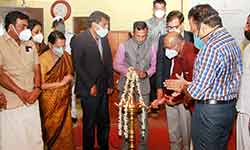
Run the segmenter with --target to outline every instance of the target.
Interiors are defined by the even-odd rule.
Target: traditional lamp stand
[[[142,136],[144,136],[145,132],[146,116],[146,112],[147,106],[144,104],[142,96],[140,90],[139,82],[139,78],[134,68],[129,68],[127,73],[126,76],[126,82],[124,86],[124,90],[120,101],[117,105],[119,107],[118,128],[118,132],[119,136],[123,136],[128,140],[129,144],[128,150],[135,150],[136,148],[136,132],[135,128],[136,120],[138,114],[141,113],[142,117],[141,118],[142,126],[141,124],[142,132]],[[138,97],[138,99],[136,102],[136,97]]]

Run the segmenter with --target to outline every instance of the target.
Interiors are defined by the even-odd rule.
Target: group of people
[[[5,32],[0,38],[0,141],[0,149],[7,150],[23,149],[28,150],[59,150],[63,149],[74,150],[72,130],[72,118],[76,119],[75,100],[75,96],[79,97],[83,112],[83,150],[93,150],[95,142],[95,132],[97,132],[97,141],[100,150],[109,150],[109,135],[110,125],[108,96],[113,93],[114,88],[113,75],[114,70],[120,74],[120,79],[118,83],[119,97],[122,95],[129,66],[133,67],[138,74],[141,92],[145,104],[156,109],[160,104],[165,104],[171,150],[177,150],[181,149],[190,150],[191,140],[195,150],[208,150],[213,149],[218,150],[227,149],[227,143],[230,132],[238,110],[237,145],[238,150],[246,150],[250,148],[249,134],[250,114],[248,107],[248,69],[249,64],[248,57],[250,34],[250,23],[249,18],[245,28],[244,58],[242,64],[241,51],[235,40],[223,26],[221,17],[217,11],[208,4],[197,5],[189,10],[188,17],[191,32],[184,30],[184,15],[179,11],[175,10],[170,12],[166,15],[166,2],[162,0],[153,0],[153,17],[146,21],[136,21],[133,25],[132,37],[120,44],[113,61],[112,54],[107,35],[109,31],[109,16],[102,11],[95,11],[88,17],[88,30],[75,35],[66,31],[63,18],[57,17],[53,19],[52,30],[47,39],[48,43],[44,44],[42,25],[39,21],[31,19],[24,13],[16,11],[9,12],[6,16],[4,22]],[[140,135],[138,149],[147,150],[148,124],[146,116],[146,128],[144,136]],[[120,149],[128,149],[128,141],[124,138]]]
[[[1,71],[0,75],[1,91],[1,132],[1,141],[0,148],[8,150],[12,149],[43,150],[45,142],[48,149],[61,149],[63,147],[69,150],[73,150],[73,140],[70,102],[71,104],[71,91],[73,76],[73,69],[71,57],[65,50],[65,38],[64,33],[55,29],[49,34],[47,47],[43,42],[42,25],[38,20],[30,20],[26,14],[18,11],[11,11],[6,15],[4,24],[6,32],[0,37],[1,45]]]

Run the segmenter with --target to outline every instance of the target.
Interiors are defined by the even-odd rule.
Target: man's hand
[[[174,97],[172,96],[166,96],[167,101],[166,99],[166,101],[167,105],[172,106],[174,106],[180,102],[174,102]]]
[[[157,92],[156,96],[157,94],[157,99],[159,99],[163,98],[164,95],[163,90],[164,89],[159,88],[158,87]]]
[[[180,96],[181,94],[182,93],[174,92],[170,95],[175,98],[176,97]]]
[[[107,94],[110,95],[113,93],[113,89],[112,88],[108,88],[107,90]]]
[[[176,101],[175,98],[181,95],[181,94],[182,93],[174,92],[170,95],[172,96],[169,96],[165,95],[165,96],[167,100],[166,101],[167,105],[172,106],[174,106],[182,102],[182,101],[177,99]]]
[[[16,94],[22,101],[25,105],[27,105],[27,101],[31,95],[31,93],[27,91],[22,89],[18,89],[16,92]]]
[[[41,90],[37,88],[33,90],[30,94],[30,97],[25,101],[29,104],[31,104],[35,103],[39,96],[41,91],[39,91]]]
[[[137,70],[136,69],[137,74],[141,80],[142,79],[143,79],[147,77],[147,73],[145,71]]]
[[[139,74],[139,78],[144,79],[147,77],[147,73],[143,71],[140,71]]]
[[[165,81],[164,83],[165,87],[169,90],[172,90],[177,92],[180,93],[184,90],[184,86],[188,84],[189,84],[189,82],[185,80],[181,75],[180,77],[177,73],[176,75],[177,79],[170,79]]]
[[[97,89],[96,85],[93,85],[90,89],[90,95],[92,96],[96,96],[97,94]]]
[[[158,105],[164,104],[166,99],[163,97],[164,98],[154,100],[151,104],[151,107],[154,109],[156,109],[160,106]]]
[[[6,109],[7,105],[7,101],[5,95],[2,93],[0,93],[0,108],[2,108]]]
[[[159,105],[166,103],[171,106],[173,106],[179,103],[180,102],[174,102],[174,98],[180,95],[182,93],[173,92],[171,96],[166,95],[166,94],[161,97],[162,98],[158,98],[151,103],[151,107],[155,109],[157,109]]]

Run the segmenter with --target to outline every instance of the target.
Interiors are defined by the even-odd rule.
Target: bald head
[[[175,45],[181,45],[184,41],[184,40],[181,34],[176,32],[170,32],[165,36],[164,41],[164,47],[171,49],[173,49],[177,46]]]

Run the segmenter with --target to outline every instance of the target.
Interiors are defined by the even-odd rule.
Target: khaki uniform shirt
[[[20,45],[16,44],[18,43],[6,33],[4,35],[0,37],[0,64],[3,68],[5,73],[21,88],[28,91],[32,91],[34,86],[34,68],[36,64],[39,64],[38,56],[37,51],[34,44],[31,41],[27,42],[23,42],[22,41]],[[7,109],[12,109],[23,106],[24,105],[23,103],[16,94],[6,89],[2,86],[0,84],[0,92],[1,92],[6,95],[7,103]]]

